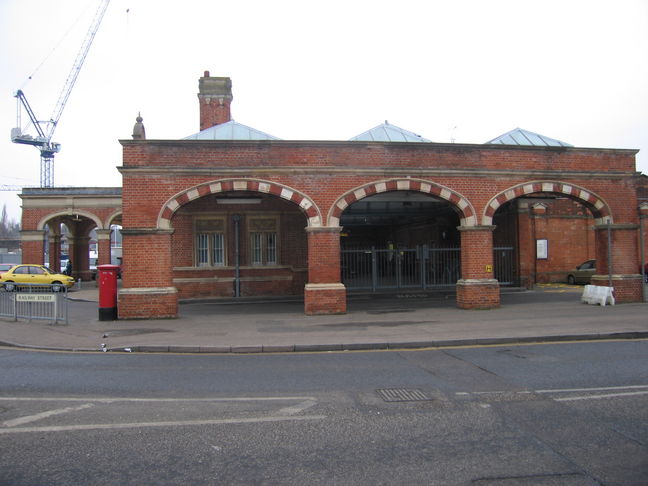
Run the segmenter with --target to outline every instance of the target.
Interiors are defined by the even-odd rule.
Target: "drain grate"
[[[376,391],[383,400],[387,402],[395,402],[418,401],[428,401],[432,399],[419,389],[387,388],[389,389],[377,389]]]

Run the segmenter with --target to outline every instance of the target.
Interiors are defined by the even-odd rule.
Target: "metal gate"
[[[373,247],[368,249],[341,250],[341,263],[342,281],[348,290],[370,290],[416,288],[424,289],[454,286],[461,277],[461,249],[457,247],[439,248],[424,245],[411,249],[377,249]],[[501,286],[513,286],[518,284],[518,273],[515,247],[494,247],[494,275]]]
[[[513,286],[518,285],[519,279],[515,247],[494,247],[494,274],[496,278],[501,286]]]
[[[54,323],[68,323],[68,309],[67,288],[58,284],[51,285],[47,284],[6,284],[0,284],[0,317],[10,318],[15,321],[19,319],[38,320],[45,320]]]
[[[369,249],[341,250],[342,281],[349,290],[369,290],[413,288],[429,288],[455,285],[460,275],[460,248],[434,248],[425,245],[410,249],[377,249],[373,247]]]

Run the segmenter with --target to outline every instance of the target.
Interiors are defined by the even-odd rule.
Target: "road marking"
[[[513,390],[479,391],[471,392],[456,392],[455,395],[463,396],[472,395],[504,394],[530,394],[535,393],[540,394],[563,393],[588,392],[620,390],[640,389],[648,389],[648,385],[629,385],[627,386],[595,387],[587,388],[552,389],[526,390],[515,391]]]
[[[291,407],[285,407],[279,410],[278,413],[280,415],[293,415],[302,412],[307,409],[315,405],[317,401],[311,400],[306,400],[296,405]]]
[[[327,417],[323,415],[300,416],[296,415],[317,404],[317,400],[313,397],[307,396],[267,397],[230,397],[208,398],[154,398],[66,397],[0,397],[0,402],[6,401],[21,402],[86,402],[81,405],[56,409],[3,422],[3,426],[11,428],[0,428],[0,434],[39,432],[75,431],[101,429],[117,429],[147,427],[161,427],[207,425],[236,424],[312,420],[321,420]],[[262,417],[174,421],[104,424],[89,424],[31,427],[17,427],[28,423],[58,415],[82,410],[92,407],[96,404],[131,403],[207,403],[244,402],[284,402],[299,401],[294,405],[285,407],[270,412],[272,416]]]
[[[53,416],[81,410],[93,407],[94,405],[91,403],[87,403],[76,407],[68,407],[59,409],[51,410],[28,416],[25,416],[3,422],[3,425],[7,427],[14,427],[18,425],[23,425],[23,424],[40,420]]]
[[[111,424],[92,424],[61,426],[27,427],[20,427],[8,429],[0,429],[0,435],[5,434],[9,434],[39,432],[62,432],[91,430],[104,429],[102,430],[147,428],[156,427],[190,426],[205,425],[219,425],[238,424],[261,423],[292,421],[322,420],[327,417],[323,415],[314,415],[310,416],[277,416],[261,417],[207,420],[179,421],[153,422]]]
[[[571,401],[586,400],[599,399],[630,396],[648,395],[648,391],[638,391],[636,392],[618,393],[610,394],[596,395],[578,396],[574,397],[554,398],[553,400],[558,402]]]
[[[566,393],[586,391],[586,392],[593,391],[621,390],[630,389],[648,389],[648,385],[631,385],[627,386],[621,386],[601,387],[583,388],[561,389],[557,389],[535,390],[534,393]]]
[[[493,395],[519,395],[542,394],[588,393],[610,391],[619,391],[619,393],[611,393],[584,395],[580,395],[572,397],[550,398],[554,401],[561,402],[585,400],[589,400],[633,396],[648,395],[648,385],[629,385],[627,386],[617,386],[603,387],[581,388],[557,389],[523,390],[519,391],[486,391],[464,392],[455,392],[455,396],[468,396],[472,395],[476,396]],[[622,391],[624,390],[638,390],[636,391]]]
[[[123,402],[233,402],[256,401],[316,401],[315,397],[303,396],[269,397],[232,397],[210,398],[129,398],[125,397],[121,398],[95,397],[87,397],[83,398],[77,397],[4,397],[0,396],[0,401],[37,401],[41,402],[50,401],[73,402],[77,401],[106,403]]]

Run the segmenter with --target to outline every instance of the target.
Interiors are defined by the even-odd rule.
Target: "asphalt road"
[[[648,340],[523,346],[503,346],[398,352],[210,356],[46,353],[0,348],[0,485],[156,484],[307,484],[648,485]]]

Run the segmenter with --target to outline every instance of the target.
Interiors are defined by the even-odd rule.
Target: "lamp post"
[[[609,217],[607,219],[607,242],[608,276],[608,286],[612,288],[612,274],[613,270],[612,263],[612,249],[611,244],[612,246],[611,229],[611,221]]]
[[[238,213],[232,216],[232,220],[234,225],[235,251],[235,270],[234,289],[234,293],[235,297],[240,297],[240,225],[241,217]]]

